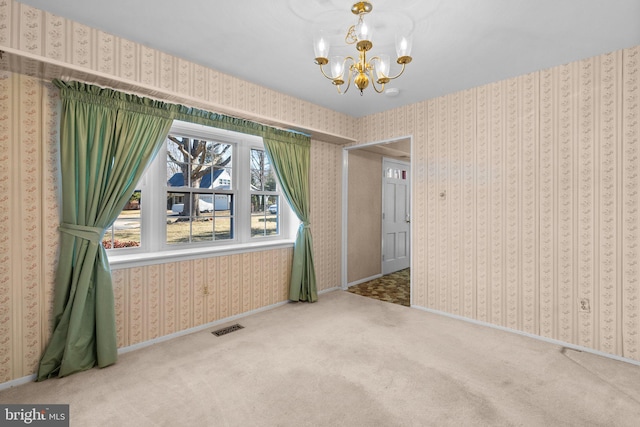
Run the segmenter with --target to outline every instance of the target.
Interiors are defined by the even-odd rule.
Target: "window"
[[[276,177],[265,151],[262,149],[251,148],[250,153],[251,197],[251,237],[277,235],[279,232],[279,217],[278,213],[279,197],[277,191]]]
[[[182,122],[175,122],[162,148],[139,182],[136,192],[104,238],[103,243],[111,258],[120,254],[135,252],[139,254],[208,248],[215,249],[246,248],[258,244],[275,243],[290,239],[296,225],[280,191],[279,184],[260,137]]]

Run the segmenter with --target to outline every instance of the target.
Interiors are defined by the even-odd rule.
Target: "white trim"
[[[342,226],[341,249],[342,253],[341,262],[341,289],[345,290],[350,286],[347,282],[348,262],[348,258],[347,253],[348,249],[347,245],[348,241],[348,228],[347,224],[348,220],[348,151],[378,145],[409,139],[410,143],[411,158],[409,162],[411,166],[410,171],[410,184],[414,182],[414,171],[413,164],[414,152],[413,135],[406,135],[377,141],[347,146],[343,148],[342,181]],[[413,277],[413,255],[414,251],[413,226],[413,220],[410,224],[410,276]],[[411,199],[410,206],[410,216],[412,220],[415,216],[413,211],[414,205]],[[413,281],[410,277],[410,298],[413,299]],[[412,186],[410,189],[410,198],[413,199]]]
[[[278,303],[267,306],[229,317],[191,328],[187,329],[129,346],[120,348],[116,351],[119,355],[144,348],[156,344],[186,335],[201,331],[218,325],[230,322],[255,314],[266,311],[288,304],[291,301],[283,301]],[[37,374],[27,376],[6,382],[0,384],[0,391],[32,382],[36,380]]]
[[[293,247],[295,242],[292,240],[278,241],[270,240],[270,241],[241,244],[218,246],[206,246],[169,251],[129,253],[108,254],[109,263],[112,270],[144,266],[163,263],[223,256],[235,254],[287,248]]]
[[[255,314],[266,311],[288,304],[291,301],[285,301],[253,310],[198,326],[187,329],[136,344],[118,349],[118,354],[123,354],[176,338],[204,330],[222,324],[230,322]]]
[[[323,290],[318,292],[318,295],[320,295],[335,291],[340,290],[342,290],[343,289],[339,286],[337,286],[335,287]]]
[[[167,233],[166,198],[168,192],[187,193],[195,190],[189,186],[171,187],[166,183],[167,175],[167,155],[160,155],[156,157],[142,176],[138,185],[146,206],[140,213],[141,246],[134,248],[125,248],[108,250],[107,255],[111,265],[116,268],[131,267],[160,263],[167,260],[184,260],[269,249],[294,242],[295,231],[299,222],[291,210],[278,182],[277,191],[250,192],[250,155],[252,149],[264,150],[263,139],[258,136],[192,123],[174,120],[169,133],[192,138],[198,137],[219,143],[228,144],[232,147],[231,162],[227,167],[234,171],[232,189],[224,190],[207,189],[209,195],[214,198],[217,193],[232,195],[234,199],[234,235],[232,239],[173,244],[167,242]],[[263,236],[251,236],[250,194],[268,194],[279,198],[279,231],[277,235]],[[165,141],[160,153],[166,152],[168,143]]]
[[[348,242],[347,236],[348,236],[348,178],[348,150],[344,149],[342,157],[343,162],[342,169],[342,207],[341,218],[342,226],[341,259],[341,287],[344,291],[348,288],[347,265],[348,258],[347,254],[348,248],[347,246]]]
[[[347,286],[348,287],[356,286],[357,285],[373,280],[377,279],[383,276],[383,274],[376,274],[378,275],[369,276],[371,277],[361,279],[353,282],[349,282]]]
[[[3,45],[1,50],[6,53],[28,61],[34,61],[39,65],[36,77],[50,82],[54,77],[65,81],[78,80],[103,87],[108,87],[118,91],[124,91],[140,96],[175,104],[182,104],[256,122],[263,125],[284,130],[293,130],[310,135],[312,139],[317,139],[336,144],[343,144],[357,142],[354,138],[311,127],[302,127],[298,124],[291,122],[229,106],[225,104],[199,98],[168,90],[154,85],[128,79],[108,73],[91,69],[59,60],[38,55],[22,50]]]
[[[623,362],[629,363],[635,365],[640,366],[640,361],[612,354],[589,348],[550,338],[498,325],[445,312],[414,305],[411,305],[411,308],[446,317],[467,322],[473,324],[503,331],[523,336],[556,345],[574,350],[592,354]]]
[[[15,387],[23,385],[32,382],[36,380],[37,376],[35,373],[31,375],[12,380],[2,383],[0,383],[0,391],[6,390]]]

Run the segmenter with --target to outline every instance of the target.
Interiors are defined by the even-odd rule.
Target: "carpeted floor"
[[[274,427],[476,427],[570,427],[637,427],[640,419],[640,367],[523,336],[339,291],[322,294],[317,303],[292,303],[239,319],[244,328],[217,338],[211,331],[231,324],[225,324],[123,354],[115,365],[36,383],[30,383],[0,391],[0,404],[69,404],[71,427],[243,427],[247,426]],[[5,411],[0,411],[0,425],[16,425],[1,421]]]
[[[381,277],[374,280],[349,287],[348,292],[368,297],[409,307],[410,305],[410,269],[407,268]]]

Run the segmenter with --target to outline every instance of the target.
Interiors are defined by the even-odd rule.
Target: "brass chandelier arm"
[[[347,87],[343,90],[345,91],[341,91],[341,85],[336,85],[337,92],[342,95],[343,94],[345,94],[349,89],[351,83],[352,77],[353,69],[354,68],[350,67],[347,81]]]
[[[392,77],[387,77],[391,80],[395,79],[401,76],[403,73],[405,69],[405,63],[403,63],[400,72],[396,75]]]
[[[398,62],[400,61],[396,62],[402,66],[402,67],[398,74],[394,76],[387,76],[383,74],[383,78],[381,79],[372,79],[377,81],[380,83],[386,83],[391,80],[393,80],[399,77],[403,74],[407,62]],[[376,60],[380,61],[380,59],[377,55],[376,57],[371,58],[369,63],[371,64]]]
[[[378,85],[379,84],[381,84],[380,89],[376,86],[376,79],[373,78],[373,72],[370,72],[369,74],[372,86],[377,93],[383,93],[384,91],[386,81],[383,81],[377,80]]]
[[[323,66],[327,64],[318,64],[323,75],[325,77],[330,80],[334,81],[340,79],[335,79],[325,73]],[[347,61],[351,60],[354,65],[356,61],[350,56],[346,56],[343,61],[346,68]],[[349,76],[351,76],[351,72],[350,71]],[[353,66],[351,64],[350,68]]]
[[[326,74],[323,68],[323,65],[321,64],[319,64],[320,69],[323,76],[330,80],[333,80],[333,78]]]

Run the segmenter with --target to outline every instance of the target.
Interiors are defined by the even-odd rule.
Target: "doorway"
[[[382,277],[383,273],[394,269],[391,265],[383,267],[383,259],[394,261],[401,259],[410,266],[411,261],[411,233],[410,214],[411,210],[410,197],[412,137],[408,136],[394,139],[347,147],[343,149],[342,208],[342,288],[346,289]],[[394,205],[401,204],[402,208],[392,216],[399,219],[407,231],[392,231],[393,237],[387,236],[386,242],[383,236],[391,234],[383,231],[383,187],[387,184],[383,164],[384,159],[397,163],[398,176],[403,183],[395,183],[393,193]],[[401,199],[401,203],[395,203],[396,196]],[[405,173],[405,180],[401,179],[403,169]],[[392,248],[393,256],[389,255]],[[385,213],[385,218],[391,217]]]

